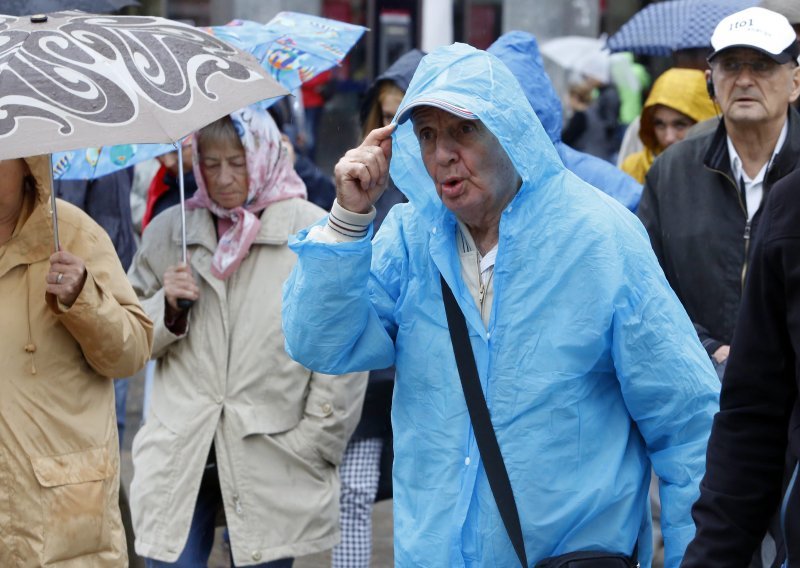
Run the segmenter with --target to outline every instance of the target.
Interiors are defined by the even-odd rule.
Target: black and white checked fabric
[[[369,568],[372,548],[372,507],[377,492],[380,470],[380,461],[383,443],[383,438],[352,439],[346,449],[339,470],[341,481],[340,512],[341,542],[332,551],[332,568]]]
[[[715,27],[724,17],[757,4],[757,0],[668,0],[650,4],[638,12],[606,41],[611,52],[629,51],[641,55],[670,56],[674,50],[710,47],[710,40]]]

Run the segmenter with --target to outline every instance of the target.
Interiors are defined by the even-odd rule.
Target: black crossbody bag
[[[465,319],[448,284],[441,276],[441,284],[448,325],[460,379],[479,451],[490,487],[504,525],[521,564],[524,568],[528,568],[528,564],[517,507],[508,475],[497,440],[481,385],[470,341]],[[631,558],[621,554],[596,551],[581,551],[544,559],[536,564],[534,568],[638,568],[636,547]]]

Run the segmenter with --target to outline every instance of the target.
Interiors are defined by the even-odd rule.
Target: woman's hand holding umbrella
[[[59,251],[50,256],[50,270],[46,277],[46,292],[56,296],[60,304],[68,308],[72,306],[82,290],[86,280],[86,268],[82,259],[66,251]]]
[[[174,321],[184,314],[199,297],[199,288],[196,283],[191,268],[185,263],[178,263],[180,264],[168,267],[164,274],[164,290],[167,310],[166,317],[167,322]]]

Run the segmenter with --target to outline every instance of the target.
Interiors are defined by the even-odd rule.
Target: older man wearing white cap
[[[713,49],[706,74],[709,94],[721,110],[722,118],[716,130],[683,141],[671,147],[657,159],[648,174],[638,214],[649,233],[654,250],[669,281],[694,323],[702,342],[722,377],[729,352],[748,264],[751,234],[759,220],[760,205],[764,195],[774,183],[800,166],[800,115],[789,107],[800,95],[800,72],[797,65],[798,44],[794,30],[784,16],[755,6],[733,14],[719,22],[711,39]]]

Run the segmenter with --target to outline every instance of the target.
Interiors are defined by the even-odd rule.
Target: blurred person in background
[[[545,69],[536,39],[532,34],[520,31],[512,31],[503,35],[486,50],[500,59],[512,72],[520,84],[529,102],[556,149],[565,167],[587,182],[614,198],[632,211],[636,211],[641,195],[642,187],[640,183],[619,170],[607,161],[587,153],[578,151],[564,143],[561,138],[562,126],[562,105]]]
[[[718,112],[718,108],[708,95],[705,74],[698,70],[673,68],[664,72],[655,82],[641,113],[639,136],[643,144],[643,150],[630,155],[622,164],[621,169],[642,183],[655,158],[671,145],[685,138],[690,128],[695,124],[716,116]]]
[[[155,326],[153,356],[157,361],[148,415],[134,441],[131,498],[137,552],[148,559],[148,566],[205,567],[213,545],[216,518],[223,514],[234,566],[290,567],[294,557],[331,549],[339,539],[338,521],[339,483],[336,469],[360,413],[366,381],[365,372],[336,377],[321,376],[292,361],[285,352],[281,323],[281,287],[296,260],[287,245],[289,235],[321,217],[321,210],[305,200],[306,188],[295,172],[277,126],[265,110],[253,105],[202,128],[193,138],[194,175],[199,189],[186,205],[186,225],[190,264],[176,263],[181,253],[179,205],[157,216],[148,227],[128,276]]]
[[[618,153],[623,134],[619,120],[621,102],[618,90],[611,80],[609,52],[595,51],[588,54],[582,63],[568,78],[570,99],[573,112],[562,132],[562,140],[572,148],[596,156],[613,164]]]
[[[178,151],[167,153],[157,157],[159,167],[153,176],[147,191],[146,205],[141,224],[142,232],[154,217],[169,208],[180,203]],[[182,144],[182,152],[184,183],[184,194],[187,199],[193,196],[197,188],[193,170],[192,147],[191,137],[186,137]]]

